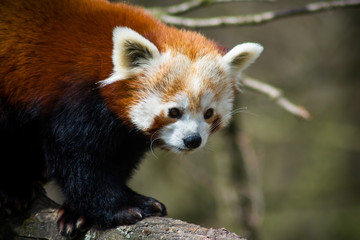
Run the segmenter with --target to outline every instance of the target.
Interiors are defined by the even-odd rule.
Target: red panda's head
[[[263,47],[255,43],[246,43],[238,45],[223,56],[216,51],[209,51],[199,57],[191,58],[185,54],[170,48],[162,52],[151,42],[136,32],[128,28],[118,27],[113,31],[113,40],[114,46],[112,59],[114,67],[112,76],[100,82],[103,89],[108,89],[110,93],[107,102],[114,111],[126,122],[151,137],[155,144],[161,147],[175,152],[192,150],[204,146],[210,134],[226,126],[230,121],[234,97],[238,84],[238,80],[242,70],[251,64],[262,52]]]

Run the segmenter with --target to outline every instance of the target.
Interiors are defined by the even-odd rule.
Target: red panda
[[[62,235],[71,236],[88,227],[108,228],[123,224],[131,224],[149,216],[165,216],[167,212],[165,206],[157,200],[139,194],[127,187],[126,182],[146,151],[152,146],[175,152],[187,152],[204,146],[210,134],[226,126],[230,120],[234,97],[241,72],[255,60],[263,50],[261,45],[254,43],[246,43],[238,45],[226,53],[214,42],[197,33],[178,29],[165,25],[141,8],[122,3],[112,3],[102,0],[1,0],[0,6],[0,148],[3,163],[0,169],[0,207],[24,209],[31,199],[35,183],[41,180],[46,172],[46,177],[55,179],[63,191],[66,200],[59,211],[58,224]]]

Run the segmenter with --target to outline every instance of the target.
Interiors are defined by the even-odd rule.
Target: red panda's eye
[[[213,115],[214,114],[214,110],[211,108],[210,108],[205,112],[204,117],[206,119],[210,119]]]
[[[170,110],[169,108],[168,116],[172,118],[181,118],[181,114],[182,115],[180,110],[177,108],[171,108]]]

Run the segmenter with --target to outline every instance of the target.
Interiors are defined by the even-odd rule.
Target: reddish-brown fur
[[[24,0],[20,1],[2,0],[0,4],[0,61],[1,65],[0,76],[5,76],[0,82],[0,95],[6,96],[9,102],[25,108],[31,108],[39,103],[44,111],[51,109],[53,103],[62,93],[63,89],[76,84],[77,81],[91,81],[91,84],[107,78],[112,72],[113,66],[111,57],[113,48],[112,37],[113,29],[117,26],[126,26],[136,31],[155,44],[161,52],[171,49],[175,49],[193,59],[210,52],[217,52],[221,51],[216,44],[196,33],[180,30],[164,25],[141,8],[131,6],[121,3],[112,3],[102,0]],[[102,89],[102,94],[107,101],[109,107],[116,111],[120,111],[119,105],[126,106],[135,99],[126,91],[137,86],[128,86],[124,83],[119,84],[113,84]],[[121,95],[121,102],[114,103],[113,100],[119,98]]]
[[[122,3],[110,3],[104,0],[0,0],[0,149],[5,157],[6,167],[0,169],[0,206],[26,205],[31,198],[34,183],[42,179],[40,172],[46,169],[47,176],[55,179],[64,193],[65,201],[58,215],[58,224],[61,234],[70,237],[92,225],[102,228],[134,223],[145,217],[166,215],[166,207],[155,199],[143,196],[129,189],[126,183],[147,150],[155,145],[174,152],[188,151],[204,146],[209,135],[228,123],[236,84],[234,76],[237,68],[231,63],[238,50],[231,52],[223,57],[224,49],[199,34],[166,26],[143,9]],[[138,44],[143,45],[144,49],[136,49]],[[118,45],[113,46],[113,39]]]

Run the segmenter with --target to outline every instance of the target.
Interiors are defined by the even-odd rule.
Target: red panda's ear
[[[143,69],[151,63],[155,59],[160,57],[159,51],[155,45],[145,38],[138,33],[131,29],[126,27],[116,27],[113,31],[113,50],[112,54],[113,68],[113,74],[107,79],[100,81],[101,85],[104,86],[120,80],[128,78],[132,75]]]
[[[116,27],[113,32],[113,57],[114,71],[116,72],[120,71],[121,72],[133,71],[134,70],[148,64],[151,60],[160,56],[160,54],[156,46],[138,33],[131,29],[124,27]]]
[[[263,50],[263,48],[260,44],[254,43],[244,43],[236,46],[223,56],[225,63],[229,65],[229,66],[235,74],[236,74],[248,67],[251,64],[257,59]]]

